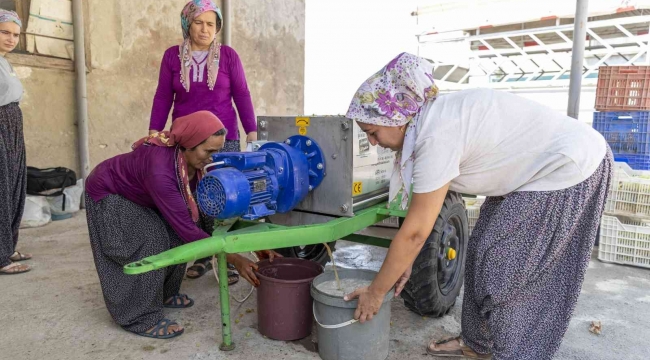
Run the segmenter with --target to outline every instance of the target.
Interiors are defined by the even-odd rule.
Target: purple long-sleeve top
[[[158,210],[162,216],[185,243],[209,237],[207,233],[200,229],[193,220],[181,193],[175,170],[175,148],[171,147],[147,146],[140,146],[132,152],[116,156],[101,163],[95,168],[86,181],[86,192],[96,203],[112,194],[119,195],[141,206]],[[192,181],[189,185],[194,193],[196,181]]]
[[[194,82],[195,75],[190,67],[190,92],[186,91],[180,80],[181,66],[178,46],[174,46],[166,50],[161,63],[159,82],[153,103],[150,122],[150,130],[163,130],[166,124],[169,112],[173,104],[172,121],[180,117],[202,110],[210,111],[220,119],[228,131],[226,140],[235,140],[239,139],[237,115],[233,106],[234,101],[245,132],[249,133],[257,130],[255,116],[250,93],[241,61],[235,50],[225,45],[221,45],[220,56],[220,65],[214,90],[209,89],[207,81],[208,66],[203,67],[202,82]]]

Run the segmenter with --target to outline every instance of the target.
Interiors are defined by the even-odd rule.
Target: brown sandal
[[[12,263],[2,268],[0,268],[0,275],[11,275],[23,273],[27,272],[31,270],[31,268],[29,265],[25,265],[15,262]]]
[[[23,254],[17,251],[16,251],[8,258],[13,262],[14,262],[26,260],[30,260],[32,257],[32,255],[30,254]]]
[[[465,344],[460,336],[456,337],[447,339],[435,342],[435,345],[440,345],[456,340],[460,343],[460,349],[454,350],[431,350],[431,346],[433,342],[432,340],[427,347],[427,353],[434,356],[441,357],[454,357],[474,359],[491,359],[493,355],[489,354],[479,354],[477,353],[467,346]]]

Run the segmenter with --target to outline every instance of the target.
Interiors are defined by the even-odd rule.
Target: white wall
[[[305,113],[323,115],[345,114],[352,96],[363,81],[381,68],[402,51],[417,54],[416,19],[409,14],[416,9],[416,0],[306,0]]]

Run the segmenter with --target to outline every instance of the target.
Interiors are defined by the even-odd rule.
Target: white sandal
[[[2,268],[0,268],[0,275],[10,275],[19,274],[27,272],[31,270],[31,268],[29,265],[25,265],[15,262],[12,263]],[[21,267],[21,269],[14,269],[18,267]]]
[[[493,355],[489,354],[479,354],[474,351],[466,345],[460,336],[456,337],[442,340],[435,342],[435,345],[440,345],[456,340],[460,343],[460,349],[454,350],[431,350],[432,341],[428,344],[427,349],[427,353],[434,356],[441,357],[453,357],[475,359],[491,359]]]

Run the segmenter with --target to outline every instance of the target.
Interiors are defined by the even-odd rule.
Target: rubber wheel
[[[462,286],[464,278],[464,268],[467,245],[469,237],[467,214],[462,196],[454,192],[448,192],[439,216],[430,235],[414,263],[412,274],[401,295],[407,308],[418,314],[441,317],[448,313],[454,304]],[[451,246],[457,252],[454,260],[448,260],[447,251]]]
[[[316,245],[299,246],[287,248],[276,249],[276,253],[277,252],[286,257],[298,258],[305,259],[316,262],[324,266],[330,261],[330,259],[326,249],[323,244],[314,244]],[[328,244],[332,252],[336,251],[335,250],[336,241],[328,243]]]

